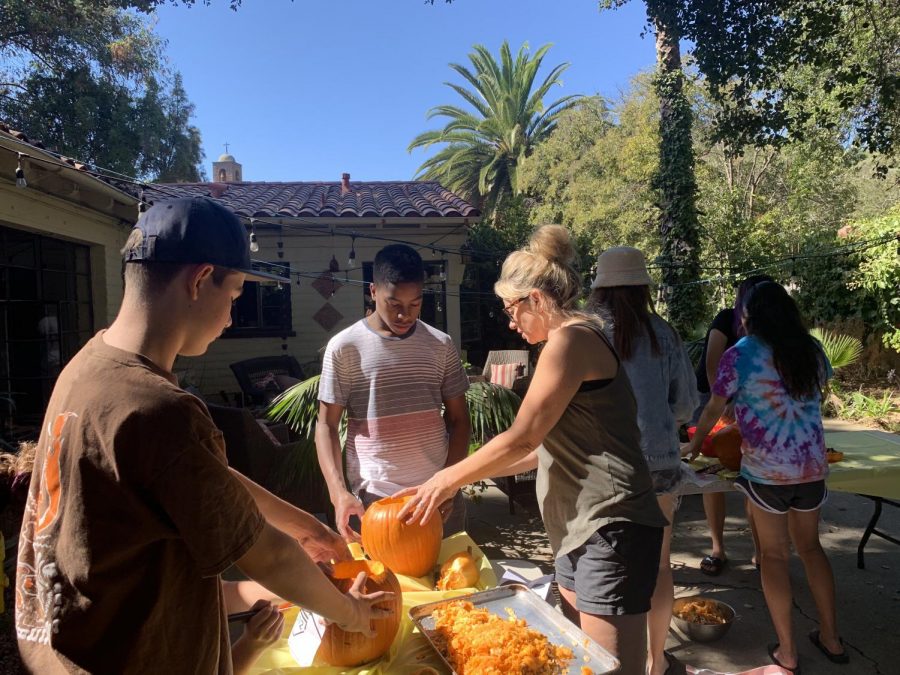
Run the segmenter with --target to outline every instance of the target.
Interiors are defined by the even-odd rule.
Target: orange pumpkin
[[[441,566],[440,575],[437,585],[437,590],[452,590],[473,587],[479,582],[480,572],[470,550],[454,554]]]
[[[359,572],[366,572],[368,576],[364,589],[365,594],[383,591],[393,592],[395,597],[391,604],[393,611],[393,616],[372,620],[372,626],[376,633],[375,637],[369,638],[358,632],[352,633],[342,630],[335,624],[330,624],[325,631],[315,657],[317,662],[323,662],[333,666],[355,667],[379,658],[388,651],[395,638],[401,621],[402,603],[402,593],[397,577],[380,562],[361,560],[336,563],[332,572],[331,581],[345,594],[350,588]]]
[[[700,451],[703,456],[710,457],[715,457],[717,456],[712,446],[712,436],[717,432],[727,427],[728,423],[724,419],[720,418],[714,425],[701,445]],[[692,439],[696,430],[695,425],[687,428],[688,439]]]
[[[737,424],[731,424],[721,429],[711,436],[710,446],[724,468],[733,471],[739,471],[741,466],[742,458],[741,446],[742,440]]]
[[[388,497],[377,501],[368,507],[361,521],[361,532],[363,547],[368,557],[382,562],[394,573],[416,577],[420,577],[432,572],[436,564],[440,549],[443,533],[442,519],[436,512],[424,526],[417,522],[408,525],[396,516],[409,497],[396,498]]]

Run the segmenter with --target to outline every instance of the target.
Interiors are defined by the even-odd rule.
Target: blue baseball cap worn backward
[[[273,281],[288,283],[290,279],[251,268],[249,236],[245,227],[234,213],[214,200],[204,197],[195,197],[169,200],[156,202],[141,216],[134,227],[143,233],[142,245],[125,252],[125,262],[160,262],[186,264],[210,264],[244,273],[250,281]]]

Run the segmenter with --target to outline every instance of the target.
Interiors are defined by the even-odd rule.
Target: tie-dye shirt
[[[766,484],[795,484],[823,480],[828,473],[819,395],[807,400],[798,400],[791,397],[775,367],[771,348],[754,336],[746,336],[723,354],[712,390],[715,395],[734,399],[735,414],[743,440],[741,474],[749,480]],[[828,379],[832,376],[832,370],[823,352],[822,362]]]

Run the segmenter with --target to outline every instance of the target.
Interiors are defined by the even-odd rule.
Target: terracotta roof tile
[[[479,217],[480,211],[435,181],[399,181],[394,182],[350,182],[350,191],[342,190],[341,182],[270,182],[166,184],[151,184],[146,189],[145,198],[151,202],[175,197],[213,196],[242,217],[276,218],[328,217],[337,218],[444,217]]]

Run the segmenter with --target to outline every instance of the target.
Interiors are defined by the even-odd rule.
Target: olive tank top
[[[538,448],[537,499],[555,557],[566,554],[579,547],[602,526],[616,521],[628,521],[649,526],[665,527],[668,523],[658,505],[648,467],[641,450],[636,401],[625,370],[619,363],[615,377],[600,387],[583,387],[576,392],[559,420]],[[588,327],[615,353],[614,349],[598,326],[586,322],[576,325]]]

